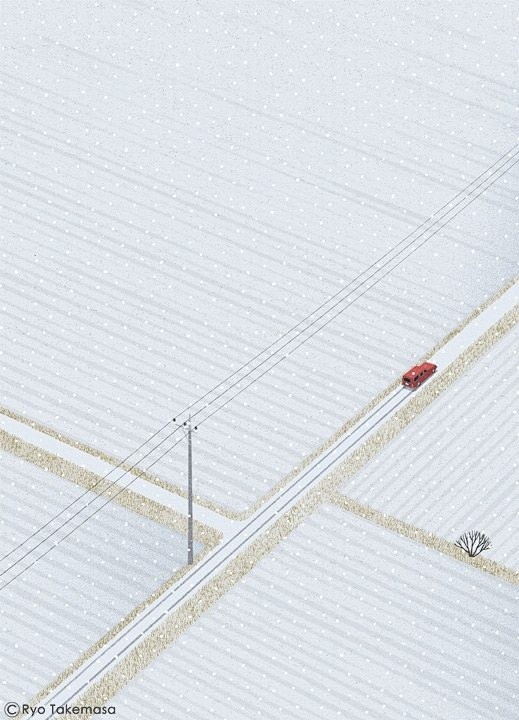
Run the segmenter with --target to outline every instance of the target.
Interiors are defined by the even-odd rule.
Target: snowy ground
[[[347,496],[454,541],[463,531],[478,529],[489,535],[494,545],[485,555],[519,570],[519,549],[517,543],[519,531],[519,485],[517,407],[518,390],[515,381],[518,369],[519,328],[517,325],[504,339],[437,400],[360,472],[344,485],[343,491]]]
[[[403,3],[212,3],[62,3],[5,1],[2,8],[4,68],[0,76],[5,99],[0,114],[5,141],[2,174],[8,193],[1,213],[6,229],[1,238],[0,302],[4,310],[0,404],[120,457],[361,272],[516,142],[517,109],[512,91],[516,57],[514,8],[470,3],[414,3],[411,12]],[[515,272],[517,168],[318,336],[202,426],[194,447],[197,492],[240,511],[252,502]],[[184,486],[185,448],[179,447],[154,469]]]
[[[43,687],[182,566],[185,559],[185,538],[112,502],[96,519],[88,522],[19,578],[0,591],[0,694],[4,701],[28,699]],[[0,525],[0,553],[2,557],[56,513],[57,508],[64,508],[82,492],[79,488],[3,452],[0,458],[0,504],[3,510]],[[21,555],[19,551],[0,563],[1,572]],[[17,569],[0,578],[2,585]],[[44,544],[36,554],[49,546]]]
[[[332,507],[325,507],[312,516],[171,646],[111,700],[121,720],[159,716],[239,720],[246,717],[303,720],[328,717],[375,720],[428,720],[451,719],[492,720],[516,717],[516,694],[519,653],[513,611],[518,589]]]

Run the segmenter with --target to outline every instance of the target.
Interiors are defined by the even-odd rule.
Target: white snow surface
[[[441,718],[487,720],[516,718],[519,650],[514,612],[518,591],[515,587],[328,505],[312,515],[210,610],[111,700],[122,720],[154,716],[228,720],[247,718],[309,720],[332,717],[348,720],[437,720]]]
[[[160,2],[150,3],[23,1],[6,0],[2,5],[3,179],[7,192],[2,212],[0,300],[3,311],[0,404],[120,458],[362,272],[517,142],[517,105],[513,91],[517,54],[515,9],[512,4],[464,2],[414,3],[411,9],[399,2],[319,3]],[[319,334],[201,426],[194,447],[196,493],[238,510],[246,508],[517,271],[517,167]],[[185,449],[181,445],[154,467],[162,477],[185,486]]]
[[[0,590],[0,692],[3,702],[28,700],[48,683],[182,566],[186,555],[186,539],[161,525],[112,503],[97,516],[88,521],[17,579]],[[0,521],[0,557],[4,556],[83,492],[80,488],[3,452],[0,457],[0,503],[2,510]],[[0,586],[19,572],[62,536],[58,533],[21,561],[24,550],[19,550],[0,563],[2,573],[17,559],[21,562],[0,578]],[[60,523],[92,498],[88,494],[60,518]],[[31,548],[58,525],[53,524],[30,542]]]
[[[454,541],[465,531],[480,530],[490,537],[493,545],[484,555],[519,570],[519,485],[517,404],[519,392],[517,385],[518,371],[519,326],[515,326],[493,349],[422,413],[360,472],[343,485],[344,495]]]

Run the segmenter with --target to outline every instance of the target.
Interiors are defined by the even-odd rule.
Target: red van
[[[430,377],[437,370],[437,365],[427,362],[413,367],[404,374],[402,378],[402,384],[410,389],[414,389],[418,387]]]

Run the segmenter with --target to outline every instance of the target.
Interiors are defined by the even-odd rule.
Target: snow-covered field
[[[99,516],[88,522],[17,579],[0,590],[0,693],[3,700],[26,701],[48,683],[182,566],[185,561],[185,538],[112,502]],[[0,556],[3,557],[55,514],[58,509],[64,508],[83,492],[80,488],[3,452],[0,458]],[[0,578],[0,587],[51,545],[48,541],[15,568]],[[23,554],[20,550],[0,563],[1,573]],[[91,498],[87,494],[64,518]]]
[[[194,625],[111,700],[122,720],[154,716],[228,720],[250,718],[309,720],[337,717],[349,720],[441,720],[495,720],[516,718],[519,651],[514,611],[518,590],[492,577],[330,506],[316,512]]]
[[[2,5],[3,179],[7,192],[2,213],[0,300],[3,307],[0,404],[119,457],[125,454],[369,266],[517,142],[517,107],[512,93],[517,53],[512,5],[453,3],[361,3],[113,2],[5,1]],[[516,168],[326,329],[199,428],[194,452],[197,493],[238,510],[246,508],[372,397],[516,272],[516,191],[519,172]],[[163,477],[184,486],[185,451],[180,447],[154,467]]]
[[[517,458],[518,436],[517,416],[519,327],[515,326],[492,350],[442,395],[359,473],[344,484],[343,491],[345,495],[453,541],[464,531],[477,529],[490,536],[493,546],[485,555],[519,570],[519,550],[517,542],[519,531],[519,468]]]

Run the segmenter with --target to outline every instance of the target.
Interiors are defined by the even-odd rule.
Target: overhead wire
[[[515,159],[519,153],[516,149],[519,145],[515,145],[478,176],[402,240],[361,273],[310,313],[276,340],[214,387],[163,425],[137,448],[88,489],[8,553],[1,558],[2,562],[36,535],[51,524],[77,502],[88,494],[114,471],[122,466],[127,460],[144,447],[180,416],[189,410],[231,379],[296,329],[304,322],[340,295],[370,269],[377,267],[376,271],[366,278],[353,290],[334,304],[291,339],[242,377],[193,414],[193,418],[201,413],[270,360],[277,356],[279,352],[292,343],[351,295],[359,290],[365,283],[393,261],[421,237],[433,230],[421,243],[379,278],[370,285],[358,296],[337,312],[309,335],[301,340],[297,345],[271,365],[258,376],[219,406],[214,411],[197,423],[199,425],[203,424],[253,384],[259,380],[330,323],[348,307],[359,299],[414,253],[473,202],[516,164],[519,160]],[[75,517],[100,498],[126,475],[137,468],[136,462],[118,478],[70,517],[50,534],[1,573],[1,577],[39,547]],[[182,437],[143,470],[138,472],[128,484],[124,486],[104,504],[85,519],[84,522],[98,512],[176,447],[183,439]],[[449,205],[449,208],[432,226],[423,231],[404,248],[394,255],[395,250]],[[179,425],[141,458],[139,458],[138,463],[152,454],[183,426]],[[470,197],[468,202],[442,225],[434,230],[434,225],[446,217],[457,207]],[[472,198],[470,196],[485,183],[489,183],[482,191]],[[454,200],[468,190],[471,188],[465,196],[454,205]],[[491,174],[474,187],[470,188],[478,180],[489,173]],[[81,526],[83,522],[60,540],[60,542]],[[380,264],[388,255],[393,255],[387,262]],[[503,159],[507,158],[500,167],[495,168]],[[511,165],[501,172],[511,160]],[[5,588],[11,581],[0,587]],[[56,546],[52,545],[48,552]],[[26,569],[35,564],[31,563]]]

